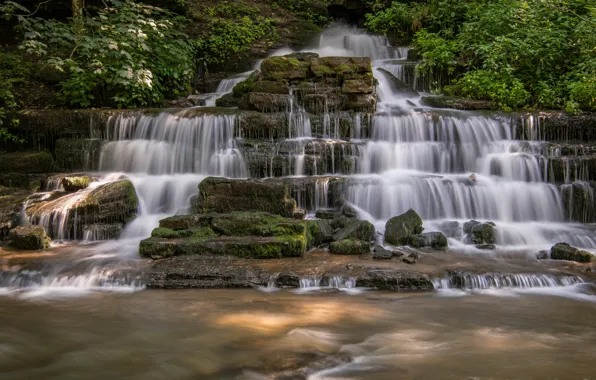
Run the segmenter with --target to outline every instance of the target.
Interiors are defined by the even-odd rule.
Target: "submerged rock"
[[[352,239],[344,239],[346,240],[335,241],[330,244],[330,252],[334,254],[343,255],[356,255],[369,254],[371,247],[369,242],[360,240]]]
[[[594,256],[589,252],[581,250],[577,248],[573,247],[566,243],[558,243],[551,248],[551,259],[556,260],[564,260],[580,262],[591,262]]]
[[[46,235],[46,231],[42,226],[34,225],[30,225],[26,226],[19,226],[10,231],[9,238],[11,242],[11,245],[19,249],[28,250],[43,250],[49,248],[50,244],[50,238]]]
[[[422,225],[423,223],[419,215],[414,210],[410,209],[405,213],[388,220],[385,227],[385,241],[390,244],[397,245],[401,245],[410,244],[413,235],[422,233],[423,229]]]
[[[19,217],[22,209],[22,205],[30,194],[30,192],[26,190],[11,188],[0,186],[0,241],[6,240],[9,235],[9,231],[16,227],[19,221]]]

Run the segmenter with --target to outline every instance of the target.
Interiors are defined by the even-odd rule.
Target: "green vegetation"
[[[565,108],[569,111],[586,110],[596,110],[596,8],[591,0],[528,0],[524,1],[510,0],[483,1],[430,0],[421,2],[395,1],[389,5],[379,1],[371,2],[375,13],[367,15],[367,27],[373,32],[386,34],[405,43],[411,43],[423,60],[416,69],[421,73],[446,72],[451,79],[451,93],[473,99],[496,101],[504,109],[539,107],[553,109]]]
[[[165,10],[129,1],[114,1],[114,6],[102,8],[97,15],[83,17],[81,25],[71,19],[67,22],[30,17],[20,17],[19,21],[25,37],[21,47],[28,55],[37,56],[44,65],[65,74],[60,83],[60,98],[66,104],[73,107],[108,106],[126,107],[143,106],[157,103],[180,92],[187,92],[194,67],[192,46],[179,30],[185,20]]]

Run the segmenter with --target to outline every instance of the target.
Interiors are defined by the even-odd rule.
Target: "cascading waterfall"
[[[434,279],[433,282],[435,289],[455,289],[478,290],[508,288],[528,288],[561,287],[586,283],[580,276],[559,276],[544,274],[511,274],[489,273],[487,274],[458,274],[441,278]]]

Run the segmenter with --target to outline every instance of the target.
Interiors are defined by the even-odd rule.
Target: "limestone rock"
[[[308,77],[309,73],[309,63],[297,59],[293,57],[283,57],[277,56],[265,59],[261,64],[261,69],[264,79],[277,81],[278,80],[304,79]]]
[[[240,99],[241,98],[235,97],[233,93],[229,93],[224,95],[216,100],[216,106],[219,107],[238,107],[239,105]]]
[[[335,76],[356,73],[366,73],[371,71],[371,60],[367,57],[319,57],[321,58],[316,58],[311,61],[311,71],[317,76]]]
[[[226,213],[236,211],[260,211],[292,218],[296,208],[296,201],[290,197],[289,185],[282,180],[274,178],[264,179],[230,179],[214,177],[208,177],[199,184],[199,198],[195,208],[198,213]]]
[[[45,230],[42,226],[34,225],[29,225],[27,226],[19,226],[10,231],[9,238],[13,246],[19,249],[28,250],[43,250],[49,248],[50,244],[50,239],[46,234]]]
[[[422,233],[423,229],[422,225],[423,223],[421,218],[414,210],[410,209],[405,213],[388,220],[385,227],[385,241],[390,244],[397,245],[405,245],[410,243],[413,235]]]
[[[580,262],[591,262],[593,259],[593,255],[589,252],[580,250],[577,248],[573,247],[566,243],[558,243],[551,248],[551,259],[556,260],[564,260]]]
[[[370,243],[365,241],[352,239],[347,239],[345,240],[335,241],[330,244],[330,252],[334,254],[345,255],[355,255],[368,254],[371,248]]]

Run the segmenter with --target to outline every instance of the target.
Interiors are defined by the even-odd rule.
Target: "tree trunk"
[[[75,36],[77,43],[81,40],[84,32],[84,20],[83,16],[84,0],[72,0],[72,5],[73,19]]]

